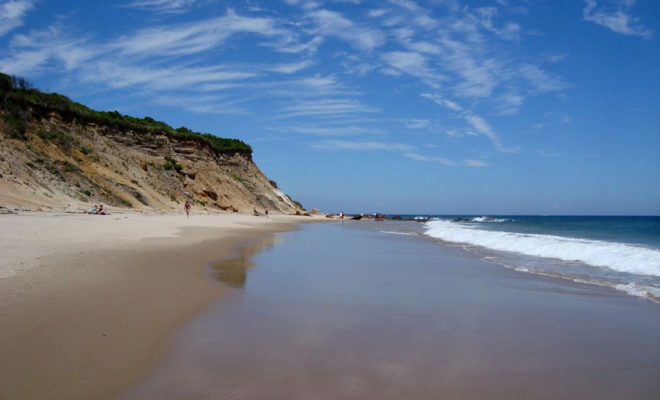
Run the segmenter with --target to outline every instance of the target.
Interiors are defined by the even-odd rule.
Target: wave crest
[[[528,234],[509,232],[481,230],[473,227],[445,221],[431,221],[426,223],[427,229],[425,233],[430,236],[445,241],[479,246],[495,250],[517,253],[532,256],[557,259],[565,261],[576,261],[598,267],[603,267],[617,271],[642,275],[660,276],[660,251],[644,247],[621,243],[537,234]]]

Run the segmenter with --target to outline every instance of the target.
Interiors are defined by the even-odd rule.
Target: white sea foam
[[[504,219],[496,218],[486,216],[482,216],[480,217],[476,217],[471,219],[471,222],[489,222],[500,223],[509,221],[508,219]]]
[[[414,236],[418,235],[417,233],[413,232],[409,232],[391,231],[380,231],[381,233],[388,234],[400,235],[409,236]]]
[[[657,302],[660,300],[660,291],[658,288],[636,284],[634,282],[629,284],[619,284],[614,286],[618,290],[623,291],[631,295],[641,297],[645,297]]]
[[[426,223],[427,229],[425,233],[430,236],[445,241],[479,246],[494,250],[512,252],[532,256],[557,259],[565,261],[577,261],[594,266],[608,268],[612,270],[642,275],[660,276],[660,251],[649,248],[627,244],[549,235],[531,234],[484,230],[478,229],[479,227],[439,220]]]

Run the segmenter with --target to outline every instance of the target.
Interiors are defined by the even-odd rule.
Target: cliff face
[[[32,113],[29,108],[24,112],[24,130],[19,135],[13,130],[8,112],[0,109],[0,207],[57,207],[84,208],[99,203],[142,210],[181,211],[186,200],[193,201],[196,210],[252,212],[255,207],[260,213],[267,209],[271,212],[292,213],[303,209],[269,181],[253,162],[249,152],[220,152],[201,139],[175,137],[166,133],[142,132],[71,119],[56,111]]]

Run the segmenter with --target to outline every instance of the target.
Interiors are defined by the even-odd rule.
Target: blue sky
[[[332,0],[320,1],[124,0],[91,2],[31,0],[0,0],[0,71],[24,77],[43,90],[59,92],[93,108],[155,118],[174,126],[241,139],[253,146],[256,164],[292,198],[325,211],[468,214],[660,214],[660,2],[653,0],[581,0],[564,1],[522,0],[463,1],[457,0]]]

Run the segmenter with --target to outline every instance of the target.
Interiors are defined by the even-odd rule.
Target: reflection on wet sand
[[[231,287],[238,288],[244,288],[247,279],[248,271],[255,264],[252,260],[253,256],[268,248],[275,246],[278,242],[277,238],[274,236],[248,243],[238,249],[238,256],[229,259],[218,261],[212,264],[210,272],[211,277]]]
[[[214,265],[214,275],[227,285],[241,288],[217,302],[180,332],[169,356],[148,378],[122,395],[119,400],[316,399],[417,399],[544,400],[571,399],[658,399],[659,348],[657,334],[660,328],[657,305],[598,288],[531,276],[482,262],[461,249],[442,247],[413,235],[382,234],[383,224],[361,224],[358,229],[346,224],[318,224],[277,236],[286,242],[273,248],[276,238],[253,243],[241,249],[238,258]],[[578,286],[584,290],[559,290]]]

